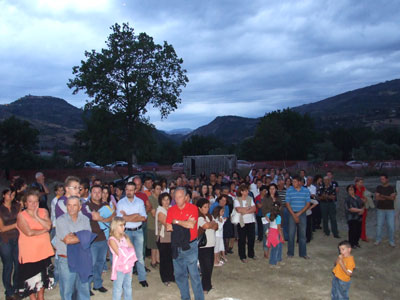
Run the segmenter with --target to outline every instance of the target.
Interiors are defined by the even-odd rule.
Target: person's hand
[[[191,215],[187,221],[189,221],[191,224],[190,228],[192,229],[196,223],[195,217],[194,219]]]
[[[33,212],[33,215],[35,219],[38,219],[39,218],[38,213],[39,207],[36,207]]]
[[[126,212],[123,210],[120,211],[120,212],[122,216],[122,217],[126,216]]]
[[[299,217],[295,214],[294,219],[294,220],[297,225],[300,221]]]
[[[70,233],[66,235],[62,241],[66,244],[68,244],[70,239],[74,237],[75,235],[74,233]]]
[[[167,223],[166,226],[166,230],[169,231],[173,231],[173,227],[172,224]]]
[[[95,211],[94,210],[91,214],[92,216],[92,220],[95,221],[100,221],[102,219],[99,213]]]

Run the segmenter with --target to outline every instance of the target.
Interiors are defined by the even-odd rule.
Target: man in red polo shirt
[[[203,290],[197,265],[198,255],[198,243],[197,239],[198,233],[198,228],[197,224],[198,220],[198,209],[196,206],[185,201],[186,195],[186,189],[183,187],[178,187],[175,192],[175,198],[176,204],[169,209],[166,220],[168,232],[173,230],[172,224],[184,227],[190,230],[190,249],[183,251],[182,248],[178,248],[178,257],[173,259],[174,271],[175,280],[180,290],[181,295],[181,299],[190,299],[190,295],[188,277],[188,271],[190,275],[193,292],[196,300],[204,300]]]

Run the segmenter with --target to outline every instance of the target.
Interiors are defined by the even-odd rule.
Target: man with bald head
[[[58,257],[58,265],[61,299],[66,300],[70,300],[73,298],[73,294],[76,294],[78,299],[86,300],[90,300],[89,283],[87,282],[83,283],[80,278],[79,274],[76,272],[71,272],[68,264],[67,249],[67,245],[77,244],[81,242],[75,233],[84,230],[91,231],[90,223],[88,218],[81,213],[81,202],[79,196],[75,195],[73,196],[69,196],[66,201],[66,213],[56,219],[56,234],[55,241],[56,253]]]
[[[176,204],[169,209],[166,220],[168,231],[173,231],[173,224],[190,230],[190,236],[189,249],[184,251],[182,248],[178,248],[178,256],[173,258],[174,272],[175,279],[181,294],[181,299],[190,299],[190,295],[188,277],[190,277],[195,300],[204,300],[203,290],[197,265],[198,255],[198,231],[197,227],[198,217],[198,210],[197,206],[187,202],[187,190],[183,187],[178,187],[175,192],[175,198]]]
[[[35,175],[35,180],[36,180],[32,185],[32,187],[37,188],[39,191],[39,207],[47,209],[49,212],[49,209],[47,203],[47,196],[49,193],[50,192],[45,182],[45,177],[43,173],[41,172],[37,172]]]

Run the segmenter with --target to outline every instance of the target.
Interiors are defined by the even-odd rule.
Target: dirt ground
[[[319,230],[314,233],[314,239],[306,247],[311,260],[305,260],[296,256],[290,259],[286,259],[287,243],[283,248],[283,259],[278,268],[271,268],[267,260],[263,259],[262,244],[257,242],[255,247],[258,260],[251,260],[246,264],[241,263],[237,254],[237,243],[235,244],[234,253],[228,256],[228,262],[222,267],[214,268],[212,279],[213,289],[205,296],[205,300],[217,300],[292,299],[330,299],[330,295],[333,264],[338,254],[337,247],[339,240],[332,237],[327,237]],[[400,236],[398,231],[396,235],[397,247],[391,249],[386,238],[378,247],[373,244],[376,225],[376,214],[375,209],[370,209],[367,221],[367,233],[371,240],[369,243],[361,242],[362,249],[353,250],[356,266],[350,289],[350,299],[370,300],[381,299],[389,300],[400,299]],[[150,287],[144,288],[138,284],[137,276],[133,276],[133,299],[167,300],[180,299],[179,290],[175,284],[169,287],[164,286],[161,282],[158,269],[151,269],[147,279]],[[342,188],[338,208],[338,222],[340,234],[343,239],[347,239],[347,226],[344,220],[342,205],[344,192],[343,187],[350,182],[338,181]],[[112,283],[110,279],[110,272],[103,273],[104,285],[109,291],[104,294],[96,292],[92,299],[112,299]],[[60,299],[58,287],[45,293],[45,299]],[[376,179],[365,180],[367,188],[373,191],[378,183]],[[3,286],[0,284],[0,293],[4,292]],[[294,252],[298,253],[297,244]],[[147,258],[145,263],[149,265]]]

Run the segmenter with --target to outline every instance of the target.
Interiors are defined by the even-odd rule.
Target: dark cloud
[[[65,82],[71,77],[72,66],[79,64],[85,50],[101,49],[110,31],[109,27],[116,22],[129,22],[137,33],[145,31],[160,43],[165,40],[172,44],[179,56],[183,58],[190,82],[182,95],[182,104],[165,120],[161,121],[157,111],[149,109],[150,120],[158,127],[166,130],[182,127],[195,128],[210,121],[218,115],[234,114],[251,117],[258,117],[269,111],[319,100],[342,92],[399,77],[400,65],[400,22],[400,2],[395,0],[389,1],[353,1],[347,0],[315,1],[191,1],[181,0],[159,1],[154,0],[144,1],[79,0],[61,1],[43,0],[39,2],[26,0],[17,2],[0,2],[0,71],[1,87],[0,100],[4,103],[12,101],[26,94],[49,95],[61,97],[80,107],[84,105],[86,97],[83,93],[73,97]]]

